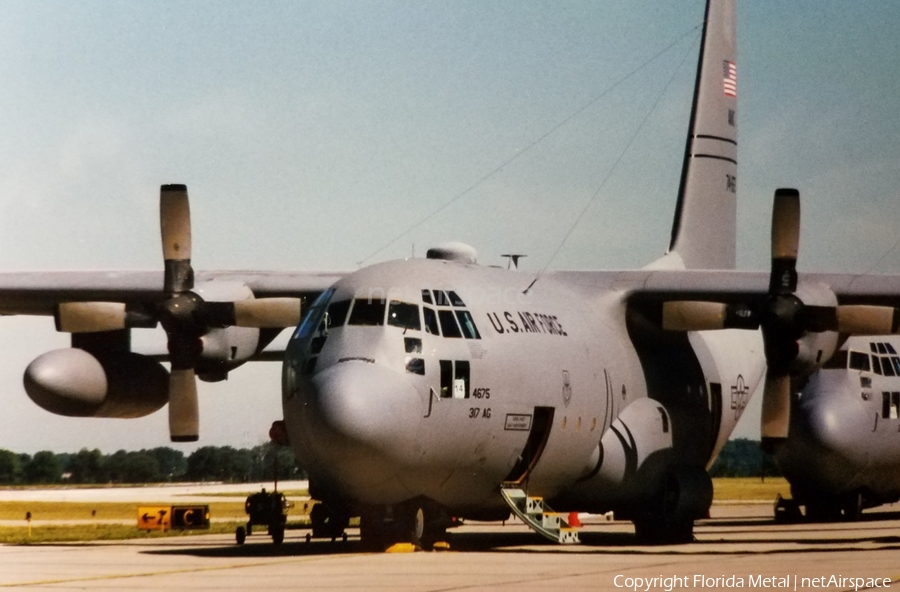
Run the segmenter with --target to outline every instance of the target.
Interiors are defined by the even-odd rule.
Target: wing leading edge
[[[165,296],[163,271],[61,271],[0,273],[0,315],[54,315],[58,304],[63,302],[98,301],[128,302],[162,300]],[[224,281],[244,283],[257,297],[271,297],[294,296],[310,301],[349,272],[222,271],[198,271],[195,278],[199,282]]]

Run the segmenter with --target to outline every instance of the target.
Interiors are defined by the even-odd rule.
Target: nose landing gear
[[[384,551],[392,548],[396,545],[408,545],[413,550],[433,550],[437,543],[446,541],[447,529],[455,523],[440,506],[426,499],[419,498],[395,505],[371,507],[362,512],[360,519],[360,529],[363,545],[368,549],[374,551]]]

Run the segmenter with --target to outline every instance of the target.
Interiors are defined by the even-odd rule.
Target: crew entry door
[[[552,426],[555,408],[551,407],[535,407],[530,431],[524,447],[515,466],[505,480],[508,483],[520,483],[524,482],[537,464],[544,450],[549,437]]]

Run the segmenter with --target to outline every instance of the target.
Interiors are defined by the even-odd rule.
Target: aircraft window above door
[[[453,376],[453,366],[452,361],[448,360],[439,360],[441,386],[440,389],[440,398],[449,398],[452,396]]]
[[[871,369],[869,358],[869,355],[863,352],[851,351],[849,357],[849,367],[852,369],[864,371],[870,371]]]
[[[455,367],[453,393],[453,398],[461,398],[468,399],[470,391],[469,387],[470,383],[470,365],[468,361],[455,361]]]
[[[453,311],[449,310],[438,310],[438,314],[443,336],[450,338],[461,338],[462,334],[456,322]]]
[[[421,330],[421,324],[418,305],[395,301],[391,301],[388,310],[388,324],[406,329],[417,330]]]
[[[372,326],[384,325],[386,303],[385,299],[357,298],[354,303],[348,323],[349,325]]]
[[[456,307],[464,307],[465,305],[461,298],[453,290],[448,293],[451,304]]]
[[[434,310],[423,306],[423,312],[425,327],[425,332],[440,336],[440,332],[438,324],[438,320]]]
[[[414,338],[406,337],[405,339],[404,337],[405,353],[422,353],[422,340],[418,338]]]
[[[480,335],[472,317],[469,311],[465,310],[455,311],[460,326],[464,335],[467,339],[480,339]]]
[[[896,419],[900,418],[900,392],[891,392],[891,398],[890,419]]]

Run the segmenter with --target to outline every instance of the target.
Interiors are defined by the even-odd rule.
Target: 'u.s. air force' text
[[[500,313],[495,312],[486,313],[494,329],[498,334],[511,333],[537,333],[562,336],[568,336],[556,316],[537,313],[515,311],[515,312],[504,311]]]

